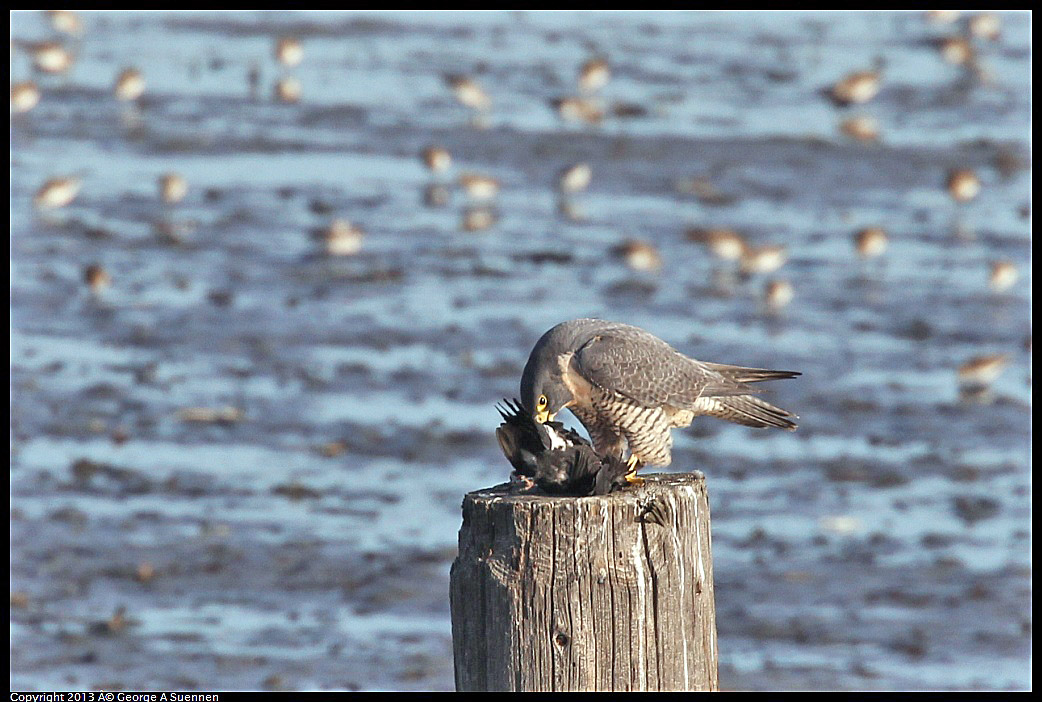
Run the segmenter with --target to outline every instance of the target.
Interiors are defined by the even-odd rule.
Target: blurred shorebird
[[[425,149],[422,153],[422,158],[425,165],[430,172],[435,173],[441,173],[447,171],[451,166],[451,156],[448,150],[442,147],[433,146]]]
[[[656,247],[647,241],[639,240],[629,240],[613,248],[613,253],[618,257],[632,270],[640,272],[658,272],[662,266],[662,258]]]
[[[968,29],[970,34],[975,37],[990,40],[995,40],[999,38],[1001,34],[1001,20],[998,15],[991,13],[984,13],[972,16],[968,22]]]
[[[878,70],[862,71],[849,74],[832,86],[830,94],[834,102],[842,106],[866,103],[877,95],[881,86],[881,80],[880,71]]]
[[[794,297],[794,290],[792,285],[787,280],[781,279],[775,279],[770,281],[765,285],[764,294],[764,301],[769,310],[776,311],[780,310],[788,305]]]
[[[579,192],[585,190],[590,184],[592,177],[592,169],[587,163],[583,162],[565,168],[560,171],[558,177],[558,188],[561,193],[568,194]]]
[[[100,294],[103,290],[111,285],[111,277],[107,271],[99,265],[94,264],[87,266],[84,270],[84,280],[93,294]]]
[[[959,10],[933,10],[925,12],[925,17],[928,22],[936,24],[951,24],[957,22],[961,14]]]
[[[443,184],[433,183],[426,186],[423,191],[423,202],[425,206],[432,208],[444,207],[449,202],[451,195],[449,188]]]
[[[877,227],[870,227],[861,230],[855,234],[854,239],[855,248],[859,256],[863,259],[868,259],[875,258],[881,255],[885,252],[888,245],[888,237],[884,229]]]
[[[11,111],[17,114],[28,112],[34,108],[39,102],[41,95],[39,90],[33,81],[25,81],[16,83],[11,86]]]
[[[967,389],[988,387],[1000,376],[1011,360],[1007,354],[988,355],[976,356],[959,366],[957,373],[960,386]]]
[[[145,81],[142,72],[135,68],[127,68],[118,75],[115,81],[113,90],[115,95],[118,100],[130,102],[137,100],[145,91]]]
[[[39,209],[57,209],[68,205],[75,200],[82,186],[82,179],[77,176],[68,176],[49,179],[39,188],[34,197],[34,204]]]
[[[188,185],[184,177],[179,174],[172,172],[161,175],[157,183],[160,197],[166,204],[175,204],[181,201],[187,195]]]
[[[1016,266],[1010,261],[996,261],[991,264],[989,270],[989,287],[992,291],[997,293],[1006,291],[1014,285],[1018,279],[1018,272]]]
[[[54,31],[73,37],[77,37],[83,34],[83,26],[81,18],[75,12],[68,10],[47,10],[46,14]]]
[[[730,229],[689,229],[686,235],[688,240],[705,245],[713,255],[720,259],[734,261],[740,260],[748,247],[747,243],[739,233]]]
[[[578,86],[580,91],[584,93],[593,93],[604,87],[609,82],[611,75],[610,68],[608,62],[602,58],[595,58],[589,60],[583,64],[579,71]]]
[[[291,75],[280,79],[276,82],[274,90],[276,99],[280,102],[290,104],[298,102],[301,98],[302,88],[300,81]]]
[[[35,44],[27,45],[32,57],[34,67],[41,72],[51,74],[59,74],[67,72],[73,63],[73,56],[60,42],[43,42]]]
[[[872,117],[865,115],[859,115],[844,119],[840,124],[840,131],[847,136],[856,140],[866,142],[878,141],[879,135],[879,129],[877,121]]]
[[[491,208],[487,206],[471,206],[466,208],[463,212],[460,226],[463,231],[472,232],[482,231],[490,228],[497,222],[497,216],[495,211]]]
[[[333,220],[329,226],[318,233],[318,237],[321,241],[326,254],[330,256],[349,256],[357,254],[361,251],[364,237],[364,232],[346,220],[338,218]]]
[[[277,40],[274,54],[277,61],[284,66],[292,68],[300,64],[303,58],[303,50],[301,44],[296,38],[290,37],[283,37]]]
[[[962,66],[969,64],[975,59],[975,51],[971,43],[967,38],[959,36],[945,37],[937,42],[938,50],[943,60],[948,64]]]
[[[465,173],[459,176],[459,183],[469,197],[475,200],[488,200],[493,198],[498,194],[500,187],[499,181],[488,176],[471,173]]]
[[[573,122],[581,122],[592,125],[600,124],[604,117],[604,111],[598,102],[588,98],[572,97],[551,100],[551,104],[562,120]]]
[[[453,74],[445,77],[446,84],[451,88],[458,102],[466,107],[482,112],[489,110],[491,106],[491,99],[481,86],[473,79],[466,76]]]
[[[969,169],[957,169],[950,172],[947,181],[947,188],[952,198],[959,203],[965,203],[975,198],[979,193],[981,189],[980,181],[974,171]]]
[[[742,274],[747,275],[757,273],[771,273],[782,267],[787,260],[787,248],[783,245],[767,245],[760,247],[747,246],[740,257],[740,270]]]

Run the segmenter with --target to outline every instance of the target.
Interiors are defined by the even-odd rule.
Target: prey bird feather
[[[523,408],[520,402],[504,400],[504,405],[496,405],[504,421],[496,431],[497,441],[519,477],[529,479],[548,494],[581,496],[592,495],[605,495],[626,485],[624,477],[628,469],[626,463],[614,457],[601,457],[581,435],[558,422],[537,423]]]

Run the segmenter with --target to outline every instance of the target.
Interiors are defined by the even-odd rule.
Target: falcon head
[[[537,421],[541,423],[552,421],[557,413],[564,407],[572,403],[574,399],[572,393],[564,382],[560,359],[573,353],[576,347],[576,335],[573,328],[575,323],[563,323],[546,332],[537,342],[530,355],[523,372],[520,385],[521,401],[526,411]]]
[[[553,420],[555,416],[564,406],[572,401],[572,395],[563,382],[556,358],[542,362],[533,355],[526,364],[521,381],[521,398],[525,409],[538,423],[545,423]]]

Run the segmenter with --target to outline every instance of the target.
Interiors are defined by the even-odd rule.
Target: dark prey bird
[[[618,458],[599,456],[587,440],[559,422],[540,423],[526,413],[519,402],[504,400],[505,407],[497,404],[497,409],[505,421],[495,430],[500,446],[518,475],[532,480],[546,493],[579,496],[607,494],[626,485],[624,477],[628,470],[627,464]]]
[[[539,423],[549,422],[563,408],[567,406],[587,429],[598,454],[622,459],[627,448],[629,452],[627,481],[639,482],[635,472],[644,464],[667,465],[671,462],[672,428],[688,426],[696,416],[709,415],[752,427],[772,427],[795,431],[798,417],[755,396],[760,391],[749,384],[798,376],[798,372],[770,370],[704,362],[685,356],[651,333],[630,325],[593,319],[578,319],[558,324],[543,335],[532,350],[521,379],[521,400],[525,411]]]

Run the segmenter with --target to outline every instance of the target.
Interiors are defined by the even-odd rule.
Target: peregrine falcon
[[[672,428],[688,426],[696,416],[709,415],[752,427],[774,427],[795,431],[797,416],[755,397],[750,383],[796,377],[799,372],[767,370],[704,362],[685,356],[647,331],[625,324],[593,319],[579,319],[561,323],[546,332],[534,346],[522,375],[520,389],[524,408],[537,422],[550,422],[563,407],[568,407],[588,431],[598,455],[622,458],[627,447],[630,451],[628,481],[640,482],[635,473],[643,464],[666,466],[671,462]]]

